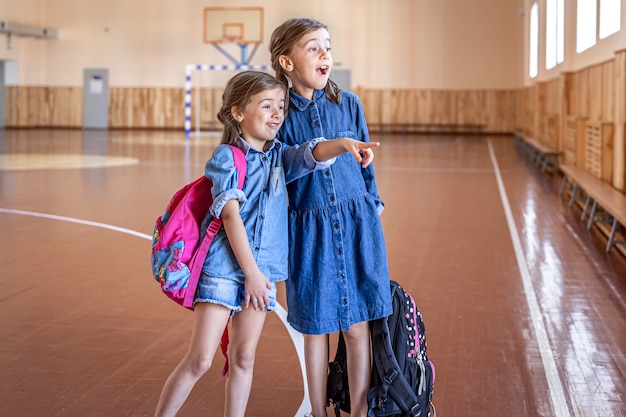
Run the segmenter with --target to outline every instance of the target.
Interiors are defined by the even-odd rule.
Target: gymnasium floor
[[[618,251],[604,252],[606,238],[595,229],[589,233],[579,221],[580,210],[568,208],[558,194],[560,177],[541,174],[518,155],[511,136],[443,136],[372,135],[384,144],[376,152],[375,164],[380,193],[387,206],[383,215],[392,278],[402,283],[415,298],[426,322],[429,354],[437,369],[434,398],[438,417],[626,416],[626,259]],[[199,175],[218,139],[214,137],[193,138],[186,143],[182,132],[47,130],[0,130],[0,279],[4,289],[0,298],[0,370],[0,417],[151,416],[163,382],[183,354],[188,342],[191,314],[165,299],[150,275],[149,259],[151,227],[174,190]],[[251,417],[301,416],[307,411],[299,353],[301,338],[284,327],[283,312],[269,315],[258,353],[255,379],[247,414]],[[218,375],[223,362],[218,357],[213,368],[197,385],[180,416],[221,416],[224,379]],[[285,308],[283,288],[279,288],[281,305]]]

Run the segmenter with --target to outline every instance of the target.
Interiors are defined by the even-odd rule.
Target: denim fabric
[[[205,174],[213,183],[212,191],[213,203],[203,222],[202,231],[206,229],[213,215],[219,217],[226,201],[236,197],[240,202],[240,212],[254,257],[262,273],[266,275],[272,283],[287,279],[287,256],[288,252],[287,227],[287,208],[286,183],[307,174],[316,169],[323,169],[331,165],[334,161],[316,162],[312,155],[312,150],[322,137],[309,142],[304,146],[289,146],[275,140],[267,152],[257,151],[241,138],[237,144],[246,155],[247,173],[242,191],[237,188],[237,175],[231,150],[225,145],[219,145],[206,165]],[[210,276],[227,277],[243,283],[245,278],[228,241],[224,228],[221,228],[214,238],[203,266],[203,273]]]
[[[392,311],[386,250],[380,215],[384,206],[378,194],[373,165],[365,169],[348,154],[344,154],[330,167],[298,179],[288,186],[289,208],[289,279],[287,283],[288,322],[297,330],[306,334],[323,334],[349,329],[352,324],[388,316]],[[322,90],[316,90],[313,100],[308,100],[291,91],[289,110],[285,121],[279,132],[278,139],[290,145],[295,145],[310,137],[325,137],[329,139],[347,137],[367,142],[369,136],[360,101],[356,95],[343,91],[341,105],[329,101]]]
[[[205,274],[201,274],[198,285],[194,305],[199,302],[207,302],[217,304],[225,307],[231,309],[231,316],[242,310],[242,306],[245,295],[244,284],[238,282],[228,278],[212,277]],[[276,306],[276,285],[272,283],[272,289],[268,289],[267,291],[270,304],[267,309],[268,313],[274,311]]]

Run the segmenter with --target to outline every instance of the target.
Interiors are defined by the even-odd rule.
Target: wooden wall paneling
[[[384,125],[389,125],[393,123],[394,117],[395,108],[394,103],[396,96],[395,90],[382,90],[381,100],[380,123]]]
[[[178,128],[182,129],[184,125],[184,113],[184,91],[179,88],[155,88],[150,90],[149,101],[152,107],[146,110],[149,111],[150,117],[148,121],[149,127],[160,128]]]
[[[608,183],[613,185],[613,124],[610,122],[592,121],[587,123],[586,134],[586,154],[585,167],[588,172]]]
[[[502,90],[493,90],[484,92],[482,105],[477,103],[475,105],[481,110],[473,121],[475,123],[482,123],[487,125],[487,131],[501,132],[514,131],[520,128],[517,117],[517,106],[516,97],[512,91]]]
[[[586,127],[585,142],[585,169],[594,176],[598,178],[602,177],[601,155],[602,151],[602,145],[601,124],[595,121],[593,122],[588,122]]]
[[[537,88],[534,107],[535,112],[534,127],[535,134],[539,141],[543,141],[545,136],[546,117],[547,107],[547,82],[542,82],[537,84]]]
[[[404,113],[403,115],[405,122],[411,124],[415,124],[418,122],[419,112],[418,113],[419,104],[417,92],[414,88],[409,90],[402,90],[400,105],[402,108],[399,110]]]
[[[392,92],[392,101],[388,104],[390,112],[389,117],[392,125],[396,126],[402,124],[406,125],[406,124],[410,123],[411,118],[408,111],[407,106],[407,97],[406,90],[402,89],[394,89]]]
[[[26,86],[25,89],[27,97],[26,116],[26,120],[25,125],[31,127],[37,127],[41,126],[41,107],[42,99],[43,87],[37,86]]]
[[[430,123],[452,123],[456,122],[456,115],[457,113],[456,104],[454,100],[454,92],[445,90],[433,90],[432,110]]]
[[[576,117],[571,115],[566,117],[564,140],[564,145],[563,154],[564,162],[569,165],[575,165],[576,161],[576,147],[577,143],[576,138]]]
[[[580,167],[585,167],[586,147],[586,142],[585,138],[587,121],[583,118],[576,118],[576,165]]]
[[[615,122],[615,96],[616,80],[614,75],[616,62],[612,60],[601,65],[602,77],[602,86],[601,91],[602,95],[601,112],[602,113],[601,120],[609,122]]]
[[[570,108],[570,95],[571,91],[570,87],[571,81],[571,73],[562,73],[559,79],[559,88],[560,104],[558,113],[560,117],[560,132],[558,144],[558,150],[561,151],[563,156],[566,148],[566,135],[569,129],[570,119],[571,115]]]
[[[161,91],[162,96],[161,99],[161,106],[163,117],[163,123],[162,127],[165,128],[184,129],[184,88],[162,88]]]
[[[416,97],[418,101],[418,105],[416,111],[416,119],[418,123],[429,123],[431,120],[432,105],[433,91],[429,90],[416,90]]]
[[[20,93],[20,88],[17,86],[7,86],[5,90],[5,109],[6,113],[5,118],[5,123],[7,127],[19,127]]]
[[[134,88],[131,88],[130,101],[129,105],[131,109],[131,120],[127,127],[138,128],[142,128],[147,127],[148,114],[147,110],[150,106],[149,101],[149,93],[147,87],[138,87]]]
[[[514,90],[508,90],[505,96],[510,97],[512,110],[511,114],[513,115],[512,119],[509,122],[505,131],[513,131],[518,129],[523,126],[524,115],[523,110],[523,91],[518,89]]]
[[[222,95],[224,92],[224,87],[205,87],[197,89],[200,94],[200,126],[202,129],[215,130],[221,129],[221,123],[217,118],[217,114],[222,106]],[[195,100],[192,103],[192,117],[195,123],[196,112],[195,111]]]
[[[547,145],[547,137],[548,123],[547,121],[549,116],[545,113],[540,113],[539,116],[539,120],[538,124],[537,131],[538,132],[536,136],[539,141],[540,142],[546,145]]]
[[[626,93],[626,50],[616,51],[613,70],[614,70],[614,120],[614,174],[613,183],[616,188],[622,190],[626,195]]]
[[[397,126],[401,124],[407,125],[406,124],[410,123],[410,116],[406,101],[407,94],[406,93],[407,90],[393,89],[385,91],[384,95],[383,116],[384,123],[393,126]]]
[[[589,99],[589,111],[588,115],[591,120],[604,120],[603,109],[603,102],[604,104],[603,95],[604,73],[601,65],[596,65],[589,68],[589,74],[588,83],[586,87],[588,89]]]
[[[42,126],[65,127],[77,128],[82,126],[83,102],[82,87],[45,87],[43,92],[44,98],[42,105],[42,116],[44,115],[49,119],[40,121]]]
[[[590,117],[588,102],[588,97],[586,85],[587,85],[588,71],[586,70],[582,70],[575,74],[574,78],[575,82],[573,87],[575,91],[575,100],[574,105],[575,109],[574,114],[581,116]]]
[[[109,90],[109,126],[113,128],[120,128],[131,127],[132,119],[132,109],[131,105],[132,101],[131,97],[133,89],[125,87],[111,87]]]
[[[109,104],[109,126],[113,128],[153,128],[160,129],[177,128],[184,129],[184,90],[180,88],[125,87],[112,87],[110,91]],[[194,112],[192,107],[192,120],[194,117]],[[192,93],[192,103],[194,98]]]
[[[536,136],[535,123],[536,112],[535,107],[537,91],[537,86],[533,85],[524,89],[524,129],[525,133],[531,136]]]
[[[546,118],[545,123],[546,121],[545,144],[555,149],[558,149],[559,127],[559,115],[551,115]]]
[[[605,181],[613,185],[613,173],[614,147],[613,135],[614,131],[612,122],[603,122],[601,125],[601,144],[602,148],[601,153],[601,163],[602,169],[601,178]]]
[[[381,103],[382,97],[381,90],[368,89],[360,88],[356,88],[354,91],[359,97],[361,101],[367,124],[373,127],[372,131],[378,131],[381,123]]]
[[[119,127],[119,121],[122,117],[122,108],[119,104],[121,101],[120,97],[121,93],[121,89],[116,87],[110,87],[109,92],[109,127]]]
[[[39,87],[39,105],[38,118],[37,122],[35,126],[43,126],[50,127],[54,126],[53,121],[53,115],[54,111],[53,106],[56,100],[57,92],[56,88],[52,87]],[[60,114],[60,111],[56,112]]]
[[[145,99],[141,107],[136,109],[144,115],[145,115],[143,127],[147,128],[150,127],[158,128],[163,126],[163,121],[164,119],[163,114],[160,108],[161,101],[160,100],[161,95],[159,94],[161,90],[156,88],[145,88],[143,91]]]
[[[557,114],[560,112],[561,102],[562,97],[560,93],[560,86],[559,78],[554,79],[546,82],[545,85],[545,99],[544,111],[549,114]]]
[[[572,163],[577,166],[581,167],[585,167],[586,141],[586,121],[584,118],[573,116],[568,116],[567,120],[568,126],[566,152],[569,151],[573,153],[570,158],[566,158],[567,163]]]
[[[463,90],[454,92],[454,96],[453,100],[455,103],[456,111],[454,123],[467,124],[481,123],[483,119],[482,114],[486,111],[485,106],[486,105],[485,98],[486,91],[481,90]]]

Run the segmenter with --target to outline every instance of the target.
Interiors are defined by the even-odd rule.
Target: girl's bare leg
[[[368,322],[361,322],[351,326],[350,330],[344,332],[344,336],[346,344],[347,360],[347,365],[351,410],[350,417],[366,417],[368,412],[367,395],[370,387],[371,373],[371,359],[370,336],[369,326]]]
[[[155,413],[155,417],[174,417],[184,403],[198,379],[210,368],[216,351],[219,345],[223,331],[228,322],[230,310],[222,306],[209,303],[197,303],[193,315],[193,325],[190,345],[187,352],[181,361],[168,377],[162,390]]]
[[[312,415],[315,417],[327,417],[326,411],[327,395],[328,361],[329,363],[328,348],[329,335],[304,335],[304,351],[307,376],[307,384],[309,391],[309,396],[312,407]]]
[[[255,310],[251,307],[244,309],[233,316],[231,337],[228,350],[229,368],[225,390],[225,402],[224,417],[244,417],[252,385],[255,357],[258,344],[267,314],[266,310]]]

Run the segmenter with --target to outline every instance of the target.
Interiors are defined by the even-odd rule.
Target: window
[[[599,38],[603,39],[619,31],[620,30],[621,0],[600,0],[600,15]]]
[[[597,12],[596,7],[596,0],[577,0],[577,21],[576,51],[579,53],[595,45],[596,41]]]
[[[550,69],[563,62],[564,58],[564,0],[547,0],[546,7],[546,68]]]
[[[576,51],[580,53],[596,44],[597,39],[603,39],[619,31],[620,31],[621,5],[621,0],[577,0],[577,39]]]
[[[529,42],[529,76],[532,78],[536,77],[538,73],[538,14],[538,3],[536,2],[531,6],[530,13],[530,28],[529,32],[530,37]]]

